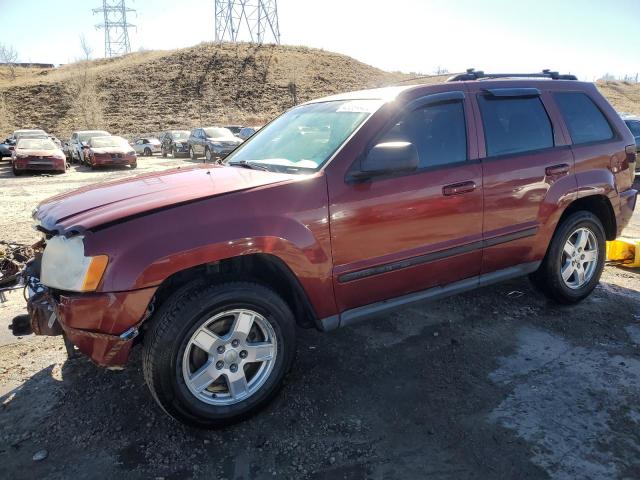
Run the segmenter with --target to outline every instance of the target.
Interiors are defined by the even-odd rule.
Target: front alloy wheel
[[[271,324],[260,314],[252,310],[240,309],[222,312],[207,320],[192,335],[185,349],[182,361],[182,373],[185,383],[192,394],[202,401],[214,405],[232,405],[249,397],[257,392],[272,372],[277,354],[277,337]]]
[[[281,386],[285,375],[291,366],[295,352],[295,320],[289,307],[283,299],[272,290],[260,284],[240,281],[212,284],[198,280],[183,287],[163,303],[150,322],[145,333],[143,362],[145,379],[154,398],[169,415],[187,424],[205,428],[217,428],[240,420],[256,412],[268,403]]]

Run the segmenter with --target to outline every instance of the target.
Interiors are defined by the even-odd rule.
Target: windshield
[[[204,128],[205,133],[208,138],[220,139],[231,138],[235,138],[233,134],[229,129],[220,127],[213,127],[209,128]]]
[[[88,131],[86,132],[82,132],[78,133],[78,138],[80,142],[86,142],[93,137],[100,137],[109,136],[109,133],[104,131]]]
[[[56,145],[48,138],[21,138],[18,142],[16,147],[17,149],[40,150],[53,150],[57,149]]]
[[[190,135],[190,131],[175,131],[171,133],[171,134],[174,140],[186,140],[188,139]]]
[[[116,136],[105,136],[101,137],[93,137],[90,142],[91,146],[95,148],[118,147],[129,147],[128,142],[124,138]]]
[[[283,170],[288,172],[317,170],[330,158],[345,141],[366,119],[382,105],[382,100],[347,100],[308,104],[290,110],[253,135],[251,139],[230,155],[227,159],[228,165],[254,163],[276,170]]]
[[[14,138],[16,139],[28,137],[31,138],[42,138],[47,136],[46,132],[42,130],[24,130],[22,131],[18,131],[14,132]]]

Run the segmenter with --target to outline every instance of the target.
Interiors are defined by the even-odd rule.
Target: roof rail
[[[456,81],[464,81],[484,79],[507,78],[547,78],[555,80],[577,80],[577,76],[570,74],[560,74],[557,72],[546,69],[539,73],[486,73],[471,68],[466,70],[466,73],[455,75],[446,80],[447,82]]]

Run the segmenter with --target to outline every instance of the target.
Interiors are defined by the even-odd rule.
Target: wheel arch
[[[608,240],[615,240],[617,232],[617,222],[614,210],[608,197],[604,195],[597,194],[593,194],[576,199],[567,206],[563,212],[557,224],[560,225],[564,219],[573,213],[581,210],[588,211],[595,215],[603,225],[605,232],[605,238]]]
[[[188,283],[198,280],[204,280],[208,282],[221,282],[227,280],[247,280],[259,283],[273,290],[284,299],[294,314],[297,325],[306,328],[316,327],[321,329],[318,317],[303,287],[297,278],[284,261],[274,255],[262,253],[257,253],[228,258],[213,262],[198,265],[176,272],[165,279],[159,287],[155,295],[155,309],[165,301],[179,288]]]

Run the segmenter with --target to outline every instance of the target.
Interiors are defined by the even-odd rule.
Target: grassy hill
[[[157,132],[170,128],[190,128],[198,125],[227,123],[262,124],[296,103],[339,92],[391,84],[409,78],[406,74],[385,72],[343,55],[306,47],[240,44],[220,44],[204,43],[194,47],[172,51],[154,51],[133,53],[116,59],[103,59],[81,62],[53,69],[18,68],[14,79],[5,67],[0,67],[0,136],[20,127],[41,127],[66,139],[74,129],[99,128],[119,134],[135,135],[140,133]],[[616,82],[598,84],[603,92],[619,111],[640,113],[640,86]],[[445,77],[433,77],[420,82],[442,81]]]

